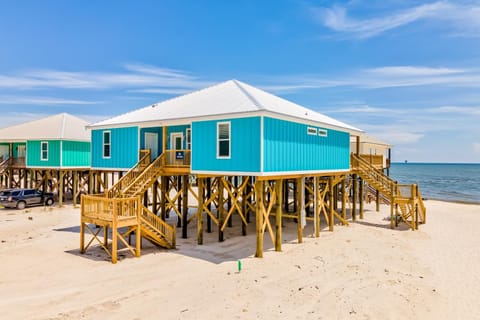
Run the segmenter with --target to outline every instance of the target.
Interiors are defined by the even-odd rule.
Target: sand
[[[178,249],[173,251],[161,250],[145,242],[141,258],[135,258],[125,252],[116,265],[110,263],[106,254],[99,248],[90,249],[85,255],[79,254],[79,209],[68,205],[63,208],[32,208],[22,211],[0,209],[0,318],[5,319],[287,319],[480,319],[480,255],[480,238],[476,227],[480,224],[480,206],[442,202],[430,200],[426,202],[429,221],[414,232],[402,226],[394,230],[389,229],[389,207],[383,205],[380,212],[374,212],[374,205],[366,205],[365,219],[346,226],[336,225],[333,233],[323,228],[319,239],[312,237],[312,225],[306,225],[304,244],[298,244],[296,238],[296,224],[291,221],[285,222],[283,252],[274,252],[267,234],[265,238],[265,253],[263,259],[252,258],[255,248],[254,222],[249,225],[249,235],[242,238],[238,220],[234,220],[234,227],[226,230],[224,243],[217,242],[218,233],[205,234],[205,246],[196,245],[195,225],[190,226],[189,239],[177,239]],[[238,260],[242,261],[242,270],[238,273]]]

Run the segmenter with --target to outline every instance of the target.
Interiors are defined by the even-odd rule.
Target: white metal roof
[[[183,119],[194,119],[222,115],[248,114],[253,113],[279,115],[315,123],[321,126],[332,127],[358,134],[363,132],[359,129],[289,101],[237,80],[229,80],[204,89],[158,103],[102,121],[89,125],[90,128],[116,126],[128,124],[137,125],[147,122],[159,121],[165,122]]]
[[[0,141],[5,142],[12,142],[32,140],[63,140],[86,141],[90,141],[90,134],[86,127],[88,123],[87,121],[66,113],[59,114],[32,121],[4,128],[0,129]]]

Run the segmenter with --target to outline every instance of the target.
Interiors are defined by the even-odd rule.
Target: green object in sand
[[[238,271],[239,273],[242,269],[242,264],[241,260],[238,260]]]

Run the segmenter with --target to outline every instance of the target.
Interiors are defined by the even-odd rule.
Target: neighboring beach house
[[[348,172],[350,168],[350,134],[361,134],[361,130],[236,80],[231,80],[204,89],[159,103],[90,125],[92,132],[92,168],[96,170],[128,170],[138,162],[140,157],[140,150],[150,149],[152,161],[163,153],[167,153],[167,164],[178,164],[186,166],[189,174],[260,176],[273,176],[299,174],[313,174],[339,172]]]
[[[360,156],[371,164],[376,168],[382,170],[386,170],[388,173],[391,163],[391,150],[392,146],[389,144],[374,137],[366,135],[361,135],[360,140],[359,147],[358,151]],[[351,137],[351,148],[352,152],[357,152],[357,141],[355,137]]]
[[[84,120],[66,113],[56,115],[0,129],[0,179],[4,187],[46,187],[54,179],[57,184],[54,188],[63,190],[63,179],[74,172],[88,170],[90,166],[90,134],[86,128],[88,122]]]

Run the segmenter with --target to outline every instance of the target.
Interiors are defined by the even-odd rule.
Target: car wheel
[[[19,201],[16,206],[17,209],[21,210],[25,209],[26,205],[27,204],[23,201]]]
[[[54,201],[52,198],[48,198],[45,203],[46,203],[47,206],[49,206],[53,205]]]

